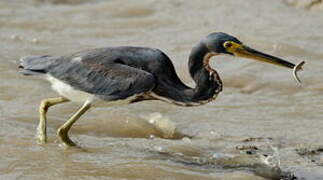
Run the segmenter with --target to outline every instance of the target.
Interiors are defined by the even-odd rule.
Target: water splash
[[[271,167],[275,167],[280,169],[281,167],[280,155],[278,147],[274,147],[267,139],[267,144],[271,151],[272,151],[272,155],[266,155],[268,156],[261,155],[260,157],[262,162],[267,165]]]
[[[297,179],[292,172],[282,170],[280,156],[279,148],[274,146],[267,140],[266,141],[267,145],[269,149],[271,152],[271,154],[266,154],[266,155],[259,153],[258,154],[260,158],[260,162],[259,164],[255,164],[254,169],[255,174],[256,174],[263,177],[275,180],[282,180],[280,179],[287,180],[292,180]]]
[[[163,138],[171,138],[175,136],[176,128],[175,124],[168,118],[163,116],[161,113],[155,112],[156,113],[152,113],[146,117],[148,123],[153,126],[156,130],[160,132]]]

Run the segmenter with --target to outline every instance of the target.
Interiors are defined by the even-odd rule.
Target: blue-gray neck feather
[[[195,102],[202,102],[206,101],[211,100],[222,90],[222,83],[216,71],[210,68],[207,57],[210,53],[209,49],[208,49],[203,41],[200,42],[200,43],[193,48],[189,57],[189,63],[188,63],[190,75],[194,80],[196,84],[195,88],[191,89],[191,93],[192,101]],[[211,57],[210,55],[209,58]]]

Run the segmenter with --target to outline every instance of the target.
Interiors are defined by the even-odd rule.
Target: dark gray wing
[[[58,79],[63,81],[76,89],[93,94],[104,100],[111,100],[124,99],[130,96],[146,92],[152,90],[155,86],[155,79],[152,74],[143,70],[128,66],[117,60],[111,62],[111,59],[104,61],[104,59],[98,60],[97,57],[92,61],[89,59],[76,59],[72,57],[64,58],[51,65],[47,70],[49,74]]]

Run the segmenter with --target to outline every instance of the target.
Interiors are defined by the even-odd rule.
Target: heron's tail
[[[19,68],[20,70],[19,72],[25,75],[38,75],[45,74],[47,73],[47,69],[51,62],[50,60],[54,58],[51,56],[25,56],[27,57],[22,57],[20,60]]]

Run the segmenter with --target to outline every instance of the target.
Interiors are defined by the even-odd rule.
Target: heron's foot
[[[37,143],[41,144],[45,144],[47,141],[47,137],[46,130],[43,128],[38,127],[37,130],[36,136],[37,142]]]
[[[57,134],[57,135],[63,144],[68,147],[71,146],[78,146],[69,138],[68,134],[68,130],[67,130],[63,127],[62,129],[62,127],[58,129]]]

